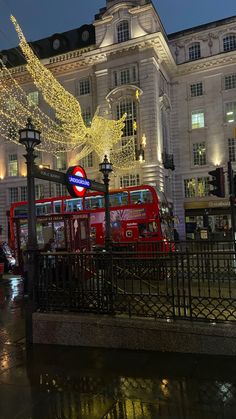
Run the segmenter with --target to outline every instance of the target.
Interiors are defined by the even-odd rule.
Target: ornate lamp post
[[[112,164],[108,159],[106,154],[104,157],[103,163],[102,161],[99,165],[99,170],[103,175],[103,180],[105,187],[105,248],[107,251],[111,250],[111,232],[110,219],[109,198],[109,183],[110,179],[109,178],[109,174],[113,171],[112,166]]]
[[[25,128],[19,130],[19,143],[25,146],[26,152],[24,156],[26,160],[27,170],[27,189],[28,211],[28,231],[27,254],[28,261],[27,266],[27,270],[28,292],[29,296],[26,317],[26,339],[28,343],[32,343],[32,315],[34,308],[34,285],[36,278],[36,253],[38,249],[37,240],[35,205],[35,184],[33,174],[34,161],[35,157],[34,152],[35,147],[41,143],[40,136],[41,132],[35,129],[30,118],[29,117]]]

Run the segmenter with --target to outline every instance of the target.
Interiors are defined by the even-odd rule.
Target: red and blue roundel
[[[90,181],[86,179],[86,173],[84,169],[80,166],[73,166],[68,169],[66,174],[67,176],[67,188],[70,195],[74,197],[83,197],[86,191],[86,189],[90,187]]]

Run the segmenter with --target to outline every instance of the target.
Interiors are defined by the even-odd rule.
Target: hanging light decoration
[[[27,95],[12,75],[11,71],[7,69],[1,60],[0,65],[0,135],[7,140],[12,141],[18,144],[18,139],[16,134],[22,125],[22,120],[32,117],[37,127],[42,133],[42,142],[36,149],[58,155],[65,152],[73,151],[78,161],[94,151],[98,155],[101,160],[107,150],[111,150],[112,160],[115,168],[124,169],[136,166],[135,143],[134,138],[129,139],[125,145],[120,145],[126,116],[125,114],[118,120],[107,119],[100,115],[98,109],[91,122],[90,126],[85,125],[83,118],[80,105],[77,99],[60,84],[53,75],[39,60],[27,42],[22,31],[15,18],[11,15],[11,19],[14,25],[20,41],[20,47],[26,59],[26,67],[33,80],[34,84],[41,93],[44,99],[55,113],[55,120],[46,115],[41,109],[30,100]]]

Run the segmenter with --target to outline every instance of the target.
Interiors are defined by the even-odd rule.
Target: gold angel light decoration
[[[0,60],[0,136],[7,140],[11,140],[18,144],[18,130],[29,116],[31,116],[35,124],[42,132],[43,142],[38,149],[57,155],[62,152],[74,151],[75,156],[74,160],[79,160],[93,151],[101,158],[109,151],[115,168],[124,169],[131,168],[136,165],[135,144],[135,140],[131,137],[125,144],[121,145],[122,130],[124,126],[125,114],[118,121],[112,120],[108,120],[99,115],[97,110],[94,116],[90,128],[86,126],[83,120],[80,105],[77,99],[67,91],[60,84],[54,77],[50,71],[43,66],[26,41],[24,36],[14,17],[11,17],[20,39],[20,46],[27,62],[27,68],[33,79],[34,83],[41,92],[44,99],[55,112],[56,119],[54,120],[47,115],[37,106],[30,100],[24,91],[16,81],[9,70],[8,70]]]
[[[1,62],[0,77],[0,99],[2,104],[0,107],[0,112],[2,123],[0,127],[0,135],[17,143],[18,137],[9,132],[9,126],[14,126],[16,134],[28,116],[31,116],[37,128],[41,130],[43,141],[39,148],[40,150],[49,152],[56,155],[62,152],[74,151],[78,161],[93,151],[102,159],[105,153],[110,150],[114,167],[121,169],[130,168],[136,164],[134,139],[130,139],[125,146],[120,145],[126,116],[125,114],[118,120],[109,120],[99,115],[98,110],[95,114],[89,127],[86,126],[83,119],[80,105],[77,99],[60,84],[53,75],[39,60],[27,42],[21,29],[15,18],[11,15],[11,19],[14,25],[20,41],[20,48],[26,60],[26,67],[33,80],[34,83],[48,105],[52,108],[55,113],[55,121],[48,116],[37,106],[29,102],[27,95],[12,76],[10,71]]]

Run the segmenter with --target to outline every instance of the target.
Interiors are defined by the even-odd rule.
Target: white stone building
[[[157,13],[150,0],[107,0],[105,6],[95,17],[93,25],[84,25],[78,29],[32,43],[38,55],[66,89],[77,96],[82,108],[84,119],[88,124],[99,105],[101,112],[114,119],[127,112],[128,116],[124,134],[125,139],[134,135],[138,151],[144,134],[146,138],[145,161],[126,173],[117,171],[111,179],[111,188],[139,184],[152,184],[165,192],[179,222],[176,226],[184,237],[186,220],[190,231],[198,225],[212,225],[225,223],[229,212],[227,199],[209,197],[208,172],[218,165],[226,165],[230,154],[231,160],[236,160],[234,133],[236,113],[236,101],[234,97],[236,85],[236,18],[231,18],[183,31],[167,36]],[[6,212],[14,201],[26,199],[26,171],[22,148],[2,141],[0,147],[0,223],[4,228],[2,237],[6,238],[8,232]],[[53,117],[52,113],[32,83],[16,50],[1,51],[3,58],[12,69],[14,76],[31,98]],[[72,152],[58,160],[43,152],[37,161],[58,170],[64,170],[75,162]],[[60,185],[36,180],[36,194],[38,198],[65,193]],[[92,154],[79,163],[85,167],[89,178],[99,180],[98,159]],[[173,154],[175,171],[173,169]]]

